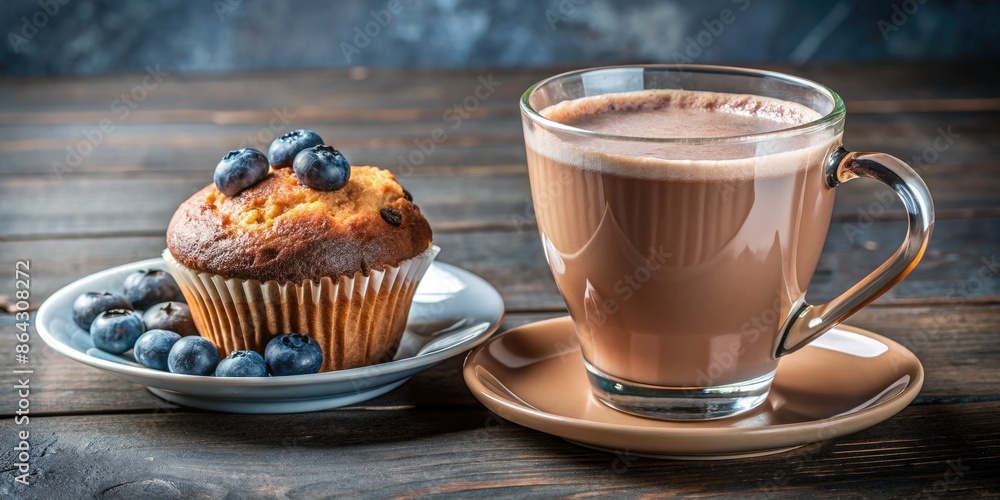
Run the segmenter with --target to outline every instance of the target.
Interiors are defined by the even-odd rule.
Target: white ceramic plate
[[[83,278],[60,289],[43,303],[36,314],[36,327],[40,337],[53,349],[69,358],[147,387],[155,395],[175,403],[209,410],[239,413],[285,413],[315,411],[343,406],[367,400],[391,391],[419,372],[482,343],[498,329],[505,308],[499,292],[483,279],[458,267],[442,263],[433,263],[418,287],[400,348],[393,361],[373,366],[308,375],[258,378],[221,378],[176,374],[150,369],[135,363],[130,351],[120,356],[106,353],[95,348],[87,332],[72,322],[72,303],[79,294],[89,291],[111,290],[120,293],[124,277],[139,269],[166,269],[162,259],[156,258],[108,269]]]

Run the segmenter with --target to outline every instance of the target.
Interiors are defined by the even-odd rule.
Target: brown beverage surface
[[[823,170],[827,153],[840,138],[783,140],[781,151],[770,151],[758,141],[735,144],[689,144],[616,141],[552,133],[537,127],[526,138],[535,211],[550,267],[575,323],[586,360],[604,373],[633,382],[675,387],[719,385],[747,380],[771,372],[778,364],[772,357],[780,323],[802,298],[817,264],[831,217],[834,191],[826,186]],[[794,103],[754,96],[666,90],[655,90],[603,95],[562,102],[541,112],[556,122],[608,135],[660,138],[704,138],[739,136],[782,130],[820,118],[815,111]]]

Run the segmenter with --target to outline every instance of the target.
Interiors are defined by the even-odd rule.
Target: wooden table
[[[995,268],[1000,248],[1000,98],[995,63],[967,64],[774,67],[826,83],[843,95],[850,111],[845,142],[850,149],[885,151],[903,158],[926,157],[917,167],[935,196],[938,220],[929,251],[912,275],[848,322],[887,335],[912,349],[926,366],[926,384],[916,401],[897,416],[868,430],[772,457],[716,462],[661,461],[592,451],[497,418],[480,405],[463,385],[458,357],[420,375],[386,396],[346,408],[307,414],[261,416],[208,413],[165,403],[143,388],[61,357],[32,336],[30,394],[31,487],[15,484],[15,406],[14,315],[0,313],[0,384],[3,388],[1,497],[244,496],[294,498],[330,495],[415,496],[636,495],[817,495],[884,497],[1000,493],[1000,284]],[[31,259],[31,305],[34,309],[54,290],[81,276],[112,266],[159,255],[169,218],[178,204],[211,180],[213,167],[224,152],[241,144],[265,149],[273,135],[296,128],[316,129],[356,163],[390,167],[413,194],[434,227],[442,261],[465,267],[489,280],[504,294],[508,312],[503,329],[564,313],[564,305],[548,272],[533,224],[517,100],[526,86],[557,70],[457,72],[369,71],[358,67],[350,72],[284,72],[219,76],[129,75],[81,78],[0,80],[0,248],[2,309],[12,307],[14,261]],[[809,297],[827,299],[856,281],[896,249],[906,225],[898,203],[883,211],[867,209],[881,188],[860,180],[839,188],[835,218]],[[935,138],[950,130],[955,142],[935,151]]]

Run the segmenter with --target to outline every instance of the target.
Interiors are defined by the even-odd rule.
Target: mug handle
[[[921,259],[927,247],[934,223],[933,201],[926,185],[913,169],[901,160],[884,153],[867,153],[849,152],[840,146],[833,154],[827,167],[826,178],[829,187],[834,188],[840,184],[859,177],[865,177],[877,180],[893,189],[902,201],[907,212],[908,230],[904,243],[888,260],[850,289],[827,303],[814,305],[804,303],[786,321],[778,342],[775,358],[794,352],[876,299],[910,273]]]

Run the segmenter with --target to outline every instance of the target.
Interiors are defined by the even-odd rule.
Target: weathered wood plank
[[[921,263],[911,275],[879,300],[884,304],[944,298],[948,300],[997,300],[1000,295],[1000,282],[995,271],[990,271],[997,259],[996,241],[1000,241],[1000,218],[968,218],[939,220],[930,246]],[[545,262],[537,233],[533,227],[523,226],[520,231],[473,231],[436,234],[434,241],[444,249],[438,259],[469,269],[493,283],[504,296],[508,309],[512,311],[561,309],[563,305]],[[80,277],[116,265],[157,256],[165,246],[164,236],[95,238],[12,241],[0,242],[0,253],[8,264],[17,259],[32,259],[33,297],[39,302],[60,287]],[[810,290],[810,301],[826,300],[848,288],[876,267],[898,247],[904,234],[905,221],[873,221],[869,226],[856,221],[833,223]]]
[[[911,406],[886,422],[861,432],[774,456],[718,462],[666,461],[634,457],[626,449],[614,454],[589,450],[502,420],[483,409],[424,409],[383,412],[346,410],[300,415],[246,416],[205,413],[176,413],[49,417],[30,420],[32,450],[30,488],[16,485],[12,466],[3,471],[0,493],[3,497],[48,498],[177,496],[182,497],[299,497],[335,496],[423,497],[432,495],[509,497],[619,495],[639,496],[846,495],[869,494],[880,497],[996,494],[999,487],[995,473],[1000,465],[1000,434],[997,430],[998,402],[966,404]],[[1,440],[4,463],[15,463],[15,428],[8,419]]]
[[[510,109],[507,119],[465,119],[458,122],[441,118],[413,122],[403,121],[368,124],[354,121],[317,123],[290,118],[272,128],[267,117],[253,124],[223,125],[199,124],[135,124],[113,121],[114,128],[103,134],[93,126],[74,125],[8,126],[0,127],[0,155],[4,160],[0,173],[21,175],[75,175],[100,172],[104,174],[138,171],[210,171],[227,151],[241,147],[253,147],[265,151],[274,137],[295,128],[311,128],[320,132],[327,142],[342,150],[354,165],[373,164],[387,167],[405,165],[410,170],[433,165],[470,165],[523,163],[524,154],[520,128],[516,120],[516,109]]]
[[[873,306],[863,310],[849,320],[850,324],[873,330],[894,339],[912,350],[926,367],[926,382],[917,402],[946,402],[1000,397],[1000,353],[996,331],[1000,318],[1000,306],[952,306],[920,307]],[[31,344],[31,364],[34,368],[31,410],[33,415],[51,415],[95,413],[189,411],[159,399],[139,385],[124,381],[61,356],[35,337]],[[457,356],[415,377],[397,390],[353,407],[382,411],[407,407],[475,407],[480,406],[466,388],[459,372],[465,356]],[[501,331],[523,324],[566,314],[564,312],[512,313],[506,317]],[[11,353],[15,344],[13,315],[0,315],[0,352]],[[0,358],[0,386],[9,387],[16,383],[11,370],[18,367],[10,357]],[[0,404],[0,415],[12,416],[17,402],[12,399],[5,399]]]
[[[0,175],[35,176],[53,176],[58,169],[66,175],[106,175],[136,172],[203,172],[214,167],[224,152],[243,144],[265,149],[273,136],[265,119],[253,124],[212,125],[184,124],[136,124],[129,122],[114,122],[115,128],[102,137],[91,130],[98,125],[0,126]],[[416,122],[398,121],[381,123],[292,121],[281,130],[301,127],[314,128],[330,142],[342,150],[354,164],[372,164],[408,173],[432,166],[467,166],[524,164],[525,156],[520,124],[515,104],[510,102],[508,110],[502,117],[478,119],[471,117],[460,122],[440,117]],[[993,162],[1000,151],[1000,112],[976,113],[908,113],[850,116],[844,142],[850,149],[884,151],[908,160],[927,153],[927,163],[948,162]],[[436,128],[445,134],[435,145],[432,136]],[[951,129],[950,140],[939,140],[942,132]],[[67,152],[67,148],[83,154],[79,159]],[[89,129],[93,140],[88,141],[83,134]]]
[[[541,79],[572,68],[554,69],[435,71],[377,69],[355,71],[282,71],[200,76],[171,74],[149,93],[134,117],[154,119],[158,111],[186,110],[197,111],[269,109],[273,107],[305,105],[349,110],[438,108],[441,101],[460,99],[474,91],[479,77],[491,74],[500,85],[496,90],[498,96],[516,99],[528,86]],[[973,62],[940,63],[932,71],[924,64],[907,63],[849,64],[820,64],[801,67],[764,63],[760,67],[798,75],[824,83],[839,92],[846,101],[938,99],[960,99],[997,97],[996,89],[983,74],[992,70],[989,66]],[[142,83],[143,74],[78,77],[69,79],[0,78],[0,116],[17,113],[22,124],[51,112],[84,114],[107,112],[113,101]],[[60,116],[59,123],[71,121],[73,117]]]
[[[19,79],[0,79],[4,97],[0,102],[0,111],[31,123],[33,115],[43,117],[47,112],[78,113],[80,119],[92,118],[91,113],[107,113],[117,99],[119,110],[130,94],[133,104],[130,115],[138,121],[144,121],[147,116],[155,122],[160,111],[196,112],[191,116],[181,116],[181,120],[197,122],[208,116],[210,121],[241,121],[240,115],[196,114],[200,111],[267,110],[284,107],[317,110],[353,111],[361,119],[392,119],[370,111],[382,109],[401,111],[432,111],[439,116],[441,107],[453,103],[460,103],[480,87],[480,98],[488,93],[508,101],[514,101],[531,85],[547,75],[543,70],[525,71],[408,72],[379,70],[369,78],[352,80],[347,73],[332,71],[216,76],[170,75],[155,83],[147,79],[146,89],[133,91],[137,86],[141,87],[146,74],[131,74],[103,77],[64,79],[46,79],[27,86]],[[74,121],[74,116],[63,116],[59,122]]]
[[[22,177],[9,179],[0,185],[0,213],[6,214],[0,225],[0,240],[109,235],[162,234],[177,206],[198,189],[212,182],[210,169],[179,176],[168,173],[153,173],[137,178],[70,176],[59,179],[48,177]],[[397,171],[399,181],[411,191],[434,229],[440,232],[505,226],[512,229],[529,228],[533,217],[526,166],[510,165],[501,173],[466,169],[465,175],[407,175]],[[991,215],[1000,214],[1000,164],[941,163],[927,167],[921,174],[934,195],[938,219],[980,213]],[[858,223],[868,218],[899,218],[905,214],[902,206],[888,190],[874,181],[859,180],[838,187],[834,216],[839,220]],[[877,200],[893,200],[887,206]]]
[[[304,119],[291,113],[279,116],[279,121],[269,122],[273,114],[251,123],[217,124],[184,123],[174,124],[150,124],[112,121],[115,127],[99,141],[100,136],[93,134],[97,149],[127,148],[117,152],[123,155],[135,154],[137,148],[150,151],[160,151],[176,148],[184,149],[199,148],[187,152],[192,154],[203,148],[215,148],[221,157],[226,151],[244,143],[252,147],[266,149],[275,136],[299,128],[314,128],[332,145],[344,150],[398,146],[416,147],[413,140],[428,139],[435,128],[441,128],[454,141],[475,139],[480,144],[507,143],[521,138],[521,128],[508,126],[519,122],[516,106],[509,110],[503,117],[481,116],[473,114],[463,119],[445,119],[440,112],[436,117],[415,120],[401,119],[386,123],[377,122]],[[39,125],[11,125],[0,127],[3,134],[0,152],[16,152],[36,150],[53,150],[63,153],[66,145],[76,146],[76,141],[85,140],[83,132],[89,131],[87,124],[60,124]],[[190,168],[196,165],[178,165],[180,169]],[[448,103],[442,103],[442,110],[447,109]]]
[[[164,233],[174,211],[184,200],[212,181],[212,171],[207,169],[201,173],[179,176],[157,174],[153,178],[126,179],[67,176],[62,182],[49,177],[17,178],[0,184],[0,213],[5,215],[0,225],[0,241],[11,237],[82,236],[102,234]],[[398,176],[399,181],[410,191],[436,232],[471,227],[514,223],[514,213],[524,217],[530,195],[526,172],[522,171],[515,174],[416,176]],[[1000,190],[1000,174],[996,186]]]

